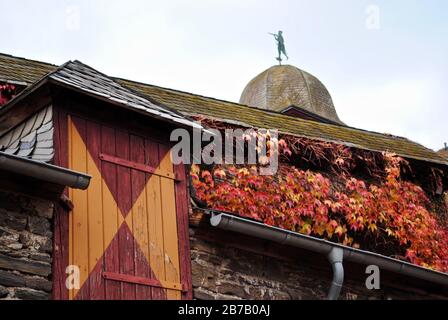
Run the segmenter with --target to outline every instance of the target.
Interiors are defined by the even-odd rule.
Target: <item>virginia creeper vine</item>
[[[212,167],[192,166],[191,175],[196,198],[211,208],[228,212],[282,228],[326,239],[332,241],[394,257],[416,264],[444,272],[448,272],[448,230],[435,211],[427,194],[420,186],[403,178],[403,173],[413,171],[407,160],[392,154],[384,153],[360,152],[341,145],[285,136],[279,142],[284,160],[280,171],[274,176],[260,176],[255,166],[216,165]],[[442,172],[437,172],[435,187],[440,189]],[[319,173],[318,167],[327,169]]]

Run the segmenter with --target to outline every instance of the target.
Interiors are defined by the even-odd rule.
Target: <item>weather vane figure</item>
[[[278,31],[278,34],[270,33],[269,34],[273,35],[276,41],[277,41],[278,53],[278,57],[276,57],[276,59],[279,63],[281,65],[282,60],[281,56],[282,52],[286,58],[289,59],[289,58],[286,52],[284,39],[282,35],[283,32],[282,31]]]

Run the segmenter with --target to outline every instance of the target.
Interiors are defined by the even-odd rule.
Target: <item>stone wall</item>
[[[195,299],[296,299],[325,299],[332,279],[331,266],[324,256],[282,245],[213,228],[205,222],[198,225],[190,223],[190,240],[191,248],[193,293]],[[345,300],[366,299],[418,299],[435,298],[448,299],[448,292],[442,288],[434,288],[426,283],[419,283],[412,279],[402,277],[381,271],[381,290],[367,290],[365,286],[366,275],[364,266],[344,262],[345,279],[340,298]]]
[[[50,299],[52,287],[51,277],[52,267],[52,222],[54,206],[51,201],[33,198],[0,190],[0,299]]]

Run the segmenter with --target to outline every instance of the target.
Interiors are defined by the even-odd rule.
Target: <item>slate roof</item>
[[[53,126],[52,107],[51,105],[44,108],[38,112],[30,116],[29,118],[6,133],[0,138],[0,151],[10,155],[15,155],[34,160],[45,162],[51,162],[54,156],[53,139]]]
[[[78,61],[70,61],[62,66],[54,72],[49,74],[48,77],[58,82],[77,89],[89,94],[102,97],[129,108],[151,114],[154,117],[193,127],[202,128],[195,122],[187,119],[179,113],[162,106],[156,104],[118,83],[111,78]]]
[[[113,79],[124,87],[129,88],[140,95],[148,97],[153,100],[180,112],[185,115],[200,115],[225,122],[252,127],[278,129],[280,132],[308,138],[339,143],[349,146],[367,150],[382,152],[383,151],[393,152],[404,157],[436,163],[448,165],[447,160],[432,150],[405,138],[372,132],[339,125],[334,125],[305,120],[281,114],[277,112],[263,110],[239,104],[184,92],[155,86],[122,79]],[[55,69],[53,65],[0,54],[0,79],[12,81],[27,81],[38,80],[43,74],[44,70]]]

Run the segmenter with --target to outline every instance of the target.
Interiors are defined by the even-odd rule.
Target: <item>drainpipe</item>
[[[344,278],[343,257],[344,252],[341,248],[333,247],[328,255],[328,259],[332,266],[333,274],[333,279],[328,293],[327,300],[337,300],[340,294],[343,284]]]
[[[332,266],[333,272],[333,279],[327,297],[330,300],[337,300],[343,285],[344,275],[344,271],[342,263],[344,252],[341,248],[329,246],[325,243],[316,238],[307,236],[303,237],[296,237],[294,232],[289,232],[280,228],[272,227],[260,223],[237,217],[225,214],[213,214],[210,220],[211,226],[261,238],[282,244],[306,249],[327,255],[327,257]]]

